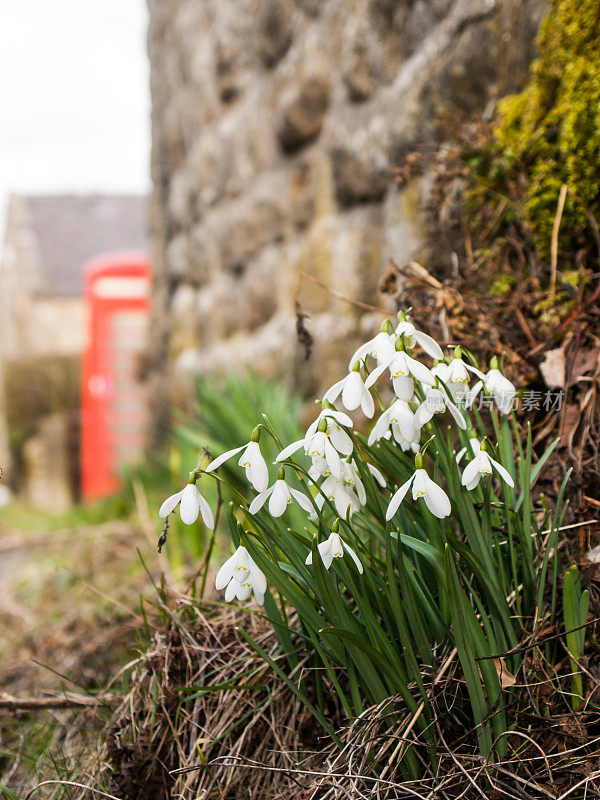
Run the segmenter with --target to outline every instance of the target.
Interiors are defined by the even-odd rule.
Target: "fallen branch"
[[[115,699],[116,695],[105,695],[102,697],[95,697],[70,693],[58,696],[57,695],[42,697],[16,697],[4,692],[0,692],[0,709],[19,710],[27,710],[50,709],[76,707],[91,707],[109,703]]]

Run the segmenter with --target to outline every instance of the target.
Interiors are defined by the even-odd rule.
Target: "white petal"
[[[266,501],[273,491],[275,484],[274,485],[263,491],[258,494],[254,499],[251,504],[249,508],[249,513],[254,515],[260,510]]]
[[[269,512],[274,517],[278,517],[282,515],[287,508],[288,502],[290,495],[289,489],[284,480],[277,480],[273,488],[269,502]]]
[[[183,493],[183,490],[167,498],[162,504],[159,510],[159,517],[164,518],[168,516],[174,509],[180,501]]]
[[[385,371],[388,365],[384,363],[373,369],[369,375],[366,379],[364,384],[367,389],[370,388]]]
[[[442,349],[436,341],[430,336],[420,331],[415,330],[413,334],[416,341],[426,353],[435,359],[442,360],[444,356]]]
[[[415,359],[407,355],[406,356],[406,361],[412,375],[423,384],[432,385],[435,383],[435,378],[430,369]]]
[[[348,376],[339,381],[329,388],[325,394],[323,395],[323,399],[331,403],[334,402],[345,387]]]
[[[305,564],[307,565],[311,565],[312,563],[312,549],[305,560]]]
[[[386,479],[383,475],[377,468],[370,464],[367,464],[368,469],[374,477],[378,484],[384,489],[387,485]]]
[[[415,417],[407,402],[400,400],[395,400],[391,407],[391,418],[396,421],[404,438],[410,440],[414,437]]]
[[[289,490],[291,494],[298,503],[302,509],[310,513],[313,511],[313,507],[308,497],[300,491],[290,487]]]
[[[465,366],[467,370],[468,370],[474,374],[481,380],[485,380],[485,376],[481,371],[470,364],[466,362],[465,361]]]
[[[199,500],[200,494],[197,488],[194,484],[189,484],[183,489],[180,506],[180,515],[183,523],[188,525],[193,523],[197,520],[199,512]]]
[[[414,393],[414,379],[410,376],[399,376],[393,380],[393,387],[396,397],[402,401],[409,402],[412,400]]]
[[[409,489],[415,477],[414,473],[395,493],[392,497],[386,513],[386,520],[390,520],[395,514],[400,504],[403,500]]]
[[[368,445],[371,446],[383,436],[390,427],[391,408],[383,412],[375,423],[368,437]]]
[[[467,484],[465,484],[465,488],[469,491],[471,491],[476,488],[480,481],[481,477],[482,477],[480,472],[478,472],[475,476],[472,481]]]
[[[331,443],[340,454],[348,456],[353,452],[353,441],[343,428],[332,428],[328,435]]]
[[[456,463],[459,464],[463,457],[466,453],[467,449],[466,446],[460,449],[455,457]]]
[[[464,398],[464,403],[466,409],[471,408],[475,399],[483,387],[483,383],[480,379],[471,389],[469,389]]]
[[[493,466],[498,472],[500,475],[510,487],[514,488],[514,481],[512,477],[505,467],[490,457],[489,456],[489,460]]]
[[[335,409],[326,409],[321,413],[320,418],[324,418],[326,419],[331,418],[336,421],[340,425],[347,427],[352,428],[353,424],[352,419],[348,415],[343,412],[339,411]]]
[[[236,454],[243,450],[248,445],[244,445],[225,452],[212,461],[210,463],[206,468],[205,472],[211,472],[218,468],[219,466],[231,457]]]
[[[361,406],[362,410],[366,417],[372,418],[375,410],[373,398],[372,397],[367,389],[363,387],[362,393]]]
[[[433,404],[428,402],[427,396],[424,401],[420,404],[415,413],[415,421],[419,427],[421,427],[432,419],[434,412]]]
[[[450,515],[451,511],[451,504],[447,495],[443,489],[430,478],[428,476],[427,483],[427,492],[424,499],[427,506],[432,513],[437,517],[442,519]]]
[[[215,588],[218,590],[222,590],[229,582],[233,576],[235,568],[237,564],[238,555],[236,551],[230,558],[226,560],[219,570],[215,579]]]
[[[426,495],[427,491],[427,484],[429,477],[425,469],[420,468],[415,471],[414,480],[412,487],[412,493],[413,499],[417,499]]]
[[[479,463],[477,457],[476,457],[468,464],[463,472],[461,481],[464,486],[466,486],[472,482],[479,473]]]
[[[362,481],[357,474],[354,481],[355,490],[361,505],[366,505],[366,493],[364,485]]]
[[[351,372],[346,378],[344,384],[342,394],[342,403],[346,409],[353,411],[357,409],[361,404],[363,388],[363,382],[359,372]]]
[[[252,580],[255,596],[258,589],[264,596],[267,586],[267,582],[264,574],[250,556],[248,558],[250,575]]]
[[[333,559],[333,549],[330,540],[331,536],[327,541],[319,544],[318,549],[324,566],[326,570],[330,569]]]
[[[347,544],[342,540],[342,544],[346,552],[350,555],[354,562],[356,566],[359,573],[362,574],[363,572],[363,566],[360,560],[354,550]]]
[[[304,438],[289,445],[280,452],[276,459],[276,462],[280,462],[286,459],[295,452],[306,443]]]
[[[338,453],[327,438],[325,441],[325,456],[333,476],[337,478],[341,477],[342,467],[340,458]]]
[[[362,345],[355,351],[350,360],[348,367],[349,371],[353,369],[357,361],[363,361],[367,356],[371,354],[375,340],[373,339]]]
[[[250,466],[246,468],[246,475],[249,481],[258,492],[263,491],[268,487],[269,475],[268,468],[265,460],[259,448],[258,450],[250,452]]]
[[[198,496],[200,512],[204,523],[206,527],[213,531],[214,528],[214,518],[213,513],[208,503],[204,497],[198,491]]]
[[[237,581],[232,579],[228,584],[226,588],[225,595],[225,601],[230,602],[236,596],[237,592]]]
[[[457,424],[461,429],[466,430],[466,423],[463,417],[455,405],[448,399],[446,399],[446,406],[450,412],[454,419]]]

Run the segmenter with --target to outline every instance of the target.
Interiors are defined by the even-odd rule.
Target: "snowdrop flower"
[[[315,421],[310,425],[304,438],[292,443],[282,450],[276,458],[276,462],[282,462],[302,447],[309,456],[319,465],[319,469],[323,469],[322,459],[325,460],[329,472],[337,478],[341,478],[342,466],[340,455],[351,455],[353,448],[353,442],[341,426],[352,427],[352,420],[342,412],[327,408],[323,410]]]
[[[225,596],[226,603],[235,598],[242,601],[248,600],[253,591],[258,604],[262,606],[267,585],[265,576],[255,563],[244,546],[240,546],[235,552],[222,566],[217,574],[215,581],[215,588],[219,591],[226,587]]]
[[[315,498],[315,503],[319,509],[322,509],[326,498],[333,503],[339,516],[345,519],[360,510],[361,503],[351,484],[340,479],[330,476],[321,484],[320,492]],[[362,491],[364,492],[364,487],[361,482]]]
[[[320,477],[327,477],[332,474],[326,459],[318,456],[312,459],[312,464],[308,471],[308,475],[316,482]]]
[[[397,349],[391,360],[375,368],[365,381],[365,386],[368,390],[387,368],[393,381],[394,392],[399,399],[409,402],[414,396],[414,378],[426,385],[434,385],[435,377],[429,369],[401,349]],[[402,346],[401,338],[396,341],[396,347]]]
[[[470,445],[473,451],[474,455],[478,454],[481,448],[481,444],[479,440],[472,436],[469,440]],[[456,455],[456,463],[459,464],[462,459],[467,452],[467,448],[465,445]]]
[[[460,348],[457,348],[454,357],[447,366],[445,377],[440,376],[442,380],[448,388],[455,402],[464,401],[469,391],[469,374],[467,367],[460,354]]]
[[[268,499],[269,501],[268,508],[270,514],[274,517],[279,517],[285,512],[287,505],[291,503],[293,499],[306,511],[310,513],[313,509],[311,502],[302,492],[293,488],[289,487],[285,480],[284,470],[281,468],[278,474],[278,478],[272,486],[257,495],[252,502],[249,508],[249,512],[254,515],[260,510]]]
[[[196,475],[195,470],[190,476],[190,480],[183,490],[167,498],[162,504],[159,510],[159,517],[166,518],[180,503],[180,515],[182,522],[187,525],[193,524],[201,513],[203,521],[207,528],[214,529],[214,519],[212,511],[208,503],[195,485]]]
[[[228,459],[241,452],[238,465],[245,468],[246,477],[253,487],[259,492],[263,491],[267,488],[269,477],[268,468],[259,446],[260,428],[256,428],[253,432],[251,441],[246,444],[228,451],[222,454],[211,462],[207,467],[205,471],[210,473],[215,470]]]
[[[369,391],[366,387],[360,374],[359,362],[356,362],[353,370],[341,380],[334,384],[324,395],[323,399],[328,402],[333,403],[341,393],[341,400],[343,405],[347,410],[354,411],[360,406],[365,416],[372,418],[374,411],[374,401]]]
[[[415,424],[415,416],[407,402],[396,398],[389,407],[381,414],[370,433],[368,439],[368,445],[371,446],[377,441],[386,435],[387,432],[391,430],[395,438],[399,443],[404,442],[413,442],[415,438],[419,439],[420,431],[420,427]]]
[[[390,334],[391,324],[389,320],[385,320],[382,324],[380,332],[376,336],[359,347],[355,352],[349,362],[349,370],[352,370],[357,361],[364,361],[369,356],[375,358],[378,365],[389,362],[395,353],[395,335]]]
[[[480,449],[466,467],[462,476],[462,483],[469,491],[474,489],[478,485],[481,478],[483,476],[492,474],[492,468],[494,468],[502,478],[510,487],[514,487],[514,482],[509,472],[499,463],[489,456],[485,449],[485,445],[480,445]]]
[[[498,360],[495,356],[491,361],[489,370],[485,375],[472,367],[468,368],[477,375],[480,379],[474,386],[470,393],[469,400],[470,398],[471,404],[483,386],[492,397],[499,411],[504,414],[510,414],[517,391],[515,387],[500,371],[498,367]]]
[[[316,419],[307,430],[307,436],[314,434],[323,420],[326,422],[326,433],[336,450],[341,454],[348,457],[353,451],[353,443],[345,428],[352,429],[353,425],[351,418],[346,414],[331,407],[326,407],[320,413]]]
[[[401,311],[398,315],[399,323],[395,331],[396,335],[404,338],[404,342],[407,348],[412,349],[417,343],[429,355],[435,359],[443,360],[443,351],[437,342],[429,335],[417,330],[413,324],[409,322],[405,313]]]
[[[451,511],[450,501],[443,489],[430,478],[423,466],[423,460],[421,455],[417,454],[415,461],[416,471],[396,492],[392,497],[386,513],[386,520],[392,519],[411,486],[413,499],[423,498],[429,510],[437,517],[441,519],[450,515]]]
[[[450,412],[457,424],[462,430],[466,429],[466,423],[458,409],[450,399],[446,393],[440,389],[434,387],[424,386],[424,392],[425,396],[423,402],[420,404],[415,413],[415,422],[420,427],[430,421],[434,415],[442,413],[446,410]]]
[[[345,550],[350,555],[354,562],[359,573],[363,574],[363,566],[354,550],[342,540],[339,534],[339,522],[337,519],[333,524],[331,534],[327,540],[317,545],[317,548],[326,571],[330,569],[334,558],[342,558]],[[308,566],[312,564],[312,550],[308,555],[305,562]]]

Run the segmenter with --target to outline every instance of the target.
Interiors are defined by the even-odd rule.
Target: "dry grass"
[[[586,702],[575,716],[570,705],[569,661],[562,629],[540,620],[535,633],[519,645],[524,657],[514,688],[505,694],[506,711],[514,729],[508,738],[510,756],[502,762],[485,761],[478,755],[472,722],[464,713],[464,688],[448,643],[440,646],[434,670],[425,676],[436,712],[433,721],[440,742],[438,767],[434,773],[413,718],[402,710],[401,700],[392,698],[380,707],[369,708],[357,719],[343,719],[334,701],[325,702],[324,712],[344,743],[342,750],[321,730],[305,707],[235,630],[242,626],[284,670],[287,663],[270,625],[258,613],[211,604],[199,605],[189,596],[166,591],[157,601],[164,620],[153,636],[151,647],[131,666],[131,685],[102,734],[103,745],[73,779],[123,800],[225,798],[328,800],[347,798],[498,798],[553,798],[557,800],[600,797],[600,717],[597,712],[600,665],[595,648],[598,620],[590,623],[588,655],[581,664],[586,676]],[[407,745],[412,746],[423,763],[423,777],[415,782],[403,779],[400,756]],[[598,574],[586,581],[595,593],[594,617],[598,617]],[[83,800],[90,796],[88,788],[67,796]],[[300,663],[294,679],[305,676],[308,663]],[[64,787],[56,787],[55,797],[63,797]]]

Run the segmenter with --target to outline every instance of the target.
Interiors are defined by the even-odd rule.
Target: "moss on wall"
[[[506,170],[516,169],[527,177],[523,209],[537,249],[544,258],[548,256],[553,225],[561,186],[566,183],[579,200],[570,193],[567,198],[560,230],[561,252],[571,252],[594,245],[584,206],[596,219],[600,219],[600,0],[553,0],[552,6],[541,27],[538,39],[539,57],[532,65],[529,82],[521,93],[504,99],[499,106],[500,122],[494,134]]]

